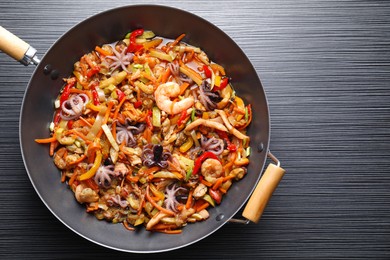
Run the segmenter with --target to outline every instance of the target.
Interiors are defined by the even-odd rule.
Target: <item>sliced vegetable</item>
[[[144,49],[144,50],[148,50],[152,48],[154,48],[161,44],[163,40],[162,38],[156,38],[158,39],[154,39],[150,41],[147,41],[142,44]]]
[[[113,148],[117,151],[119,151],[119,147],[112,134],[108,126],[106,125],[108,124],[104,124],[103,123],[102,128],[108,140]]]
[[[100,166],[102,161],[102,153],[98,150],[96,153],[95,159],[93,164],[91,168],[85,173],[81,175],[80,174],[79,180],[81,181],[89,179],[93,177]]]
[[[157,49],[150,49],[149,55],[156,58],[170,62],[172,62],[173,61],[172,56],[171,56],[168,54]]]
[[[161,113],[160,109],[156,106],[154,106],[152,110],[152,123],[154,127],[161,127]]]
[[[93,104],[96,106],[100,104],[99,97],[99,96],[96,89],[93,89],[92,92],[93,100]]]
[[[214,207],[215,207],[215,202],[211,197],[210,195],[206,194],[203,196],[203,199],[209,203]]]
[[[105,88],[112,84],[116,86],[117,85],[123,81],[126,77],[127,76],[127,72],[126,71],[122,71],[112,76],[111,77],[100,82],[99,87],[101,88]]]
[[[192,138],[187,138],[186,142],[185,143],[181,145],[179,149],[181,153],[185,153],[186,152],[193,146],[194,142]]]
[[[196,84],[200,86],[202,84],[203,80],[201,75],[186,65],[185,64],[181,64],[180,67],[180,72],[184,74],[193,80]]]
[[[183,110],[177,122],[177,125],[180,127],[183,123],[187,116],[187,110]]]
[[[116,89],[116,91],[118,98],[119,101],[123,101],[121,100],[127,97],[126,96],[120,89]]]
[[[62,93],[60,97],[60,107],[67,99],[68,101],[68,99],[70,95],[70,89],[74,86],[76,81],[74,81],[76,80],[72,81],[65,86]]]
[[[204,65],[203,68],[203,70],[205,74],[206,78],[211,78],[212,74],[212,73],[208,66],[206,65]]]
[[[102,107],[99,112],[92,127],[87,135],[87,138],[92,141],[93,141],[100,130],[104,120],[105,114],[107,109],[106,107]]]
[[[127,49],[127,52],[136,52],[142,49],[144,47],[141,45],[136,43],[136,37],[140,36],[144,33],[144,29],[136,29],[138,30],[134,30],[129,36],[129,40],[130,39],[129,45]]]

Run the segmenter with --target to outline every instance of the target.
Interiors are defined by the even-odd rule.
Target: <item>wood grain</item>
[[[147,1],[146,2],[177,7],[194,13],[210,21],[222,29],[238,43],[250,59],[259,74],[267,94],[272,118],[271,150],[281,161],[287,172],[271,200],[259,224],[245,226],[228,224],[214,234],[191,246],[151,257],[190,259],[268,259],[272,258],[311,259],[347,258],[360,259],[390,259],[390,101],[390,1],[313,1],[305,0],[269,1],[255,0],[233,1]],[[36,194],[25,172],[19,146],[18,133],[19,112],[24,92],[34,68],[25,68],[1,53],[0,58],[0,203],[0,259],[106,258],[110,257],[140,259],[146,256],[118,252],[95,245],[67,229],[49,212]],[[127,4],[145,3],[145,1],[89,1],[52,1],[45,3],[37,0],[27,1],[17,0],[11,2],[0,1],[0,25],[20,36],[38,50],[42,56],[58,37],[85,18],[110,8]]]

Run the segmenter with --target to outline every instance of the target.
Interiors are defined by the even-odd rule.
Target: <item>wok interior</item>
[[[269,142],[269,118],[266,98],[259,79],[253,67],[243,52],[226,34],[210,23],[192,14],[176,9],[160,6],[128,6],[107,11],[94,16],[80,23],[69,31],[55,43],[42,60],[31,79],[25,95],[20,118],[20,139],[23,158],[30,179],[41,199],[57,218],[78,234],[98,244],[121,251],[138,252],[157,252],[170,250],[194,243],[218,229],[242,207],[254,188],[264,166]],[[246,103],[252,104],[253,119],[248,131],[251,138],[251,160],[246,177],[233,185],[219,206],[210,210],[210,217],[207,221],[186,225],[181,235],[169,235],[149,232],[142,229],[135,232],[127,231],[122,225],[99,221],[91,214],[85,213],[85,207],[77,203],[72,192],[60,180],[60,173],[53,163],[48,150],[48,145],[40,145],[35,143],[33,139],[47,137],[49,133],[48,127],[53,118],[53,103],[63,85],[62,79],[72,74],[74,62],[97,45],[113,42],[122,38],[127,32],[137,28],[143,28],[154,31],[157,35],[169,38],[175,38],[182,33],[187,34],[183,41],[201,48],[209,55],[210,59],[224,66],[228,74],[232,79],[233,86]],[[43,72],[47,63],[60,73],[58,79],[54,80]],[[257,152],[257,146],[261,142],[264,146],[263,152]]]

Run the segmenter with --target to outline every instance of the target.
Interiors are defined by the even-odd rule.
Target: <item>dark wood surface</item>
[[[54,217],[35,193],[24,168],[19,145],[18,130],[20,108],[24,91],[35,67],[25,68],[0,52],[0,259],[107,258],[141,259],[146,258],[215,259],[272,259],[289,258],[302,259],[357,258],[390,259],[390,30],[390,1],[311,1],[307,0],[269,1],[248,0],[238,1],[113,1],[57,1],[0,1],[0,24],[20,36],[37,49],[41,57],[58,37],[82,20],[106,9],[127,4],[146,3],[162,4],[181,8],[199,15],[221,28],[239,44],[251,61],[259,74],[267,94],[271,113],[271,150],[281,161],[287,173],[276,191],[259,224],[241,225],[228,224],[207,238],[188,247],[170,252],[150,255],[139,255],[119,252],[96,245],[73,233]]]

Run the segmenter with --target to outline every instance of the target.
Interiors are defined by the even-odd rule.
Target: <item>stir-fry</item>
[[[137,29],[128,34],[124,39],[114,43],[98,46],[91,52],[84,55],[74,65],[73,75],[64,80],[65,85],[55,102],[55,113],[50,128],[51,137],[34,140],[38,143],[50,144],[49,152],[62,175],[60,180],[67,184],[74,193],[77,201],[86,206],[86,211],[94,214],[97,218],[124,225],[129,231],[138,226],[145,226],[147,230],[175,234],[182,232],[182,228],[188,223],[206,220],[209,216],[208,208],[220,204],[233,182],[243,178],[247,172],[250,150],[246,129],[252,118],[251,106],[244,103],[234,90],[223,66],[209,60],[207,54],[198,47],[191,46],[183,42],[184,34],[172,40],[156,36],[153,32]]]

